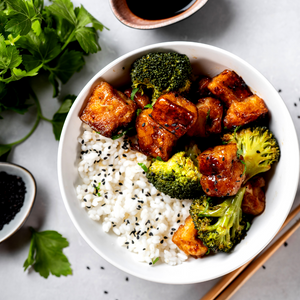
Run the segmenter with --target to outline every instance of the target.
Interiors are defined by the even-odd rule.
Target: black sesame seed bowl
[[[0,243],[4,241],[10,237],[22,227],[29,215],[34,204],[36,196],[36,183],[32,174],[26,169],[18,165],[6,162],[0,162],[0,185],[1,189],[0,206]]]

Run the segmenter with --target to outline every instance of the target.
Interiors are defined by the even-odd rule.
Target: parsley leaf
[[[32,234],[31,242],[28,256],[23,265],[25,272],[29,266],[33,266],[34,270],[39,273],[42,277],[47,278],[50,274],[50,273],[58,277],[62,276],[72,275],[72,270],[69,262],[66,256],[62,253],[63,248],[68,247],[69,243],[62,235],[55,231],[48,231],[38,232],[31,228]]]
[[[96,30],[93,28],[83,27],[76,30],[75,35],[76,38],[83,50],[87,53],[96,53],[96,52],[101,50],[101,49],[96,39],[97,35],[96,34]]]
[[[11,32],[22,35],[26,35],[30,30],[32,25],[32,21],[34,21],[40,18],[39,13],[32,1],[14,0],[6,0],[6,2],[9,6],[10,10],[9,11],[9,15],[11,18],[5,26],[5,31]]]
[[[26,49],[32,54],[35,59],[41,63],[45,64],[49,62],[55,58],[60,54],[61,50],[58,39],[57,35],[53,29],[45,28],[43,32],[38,36],[32,31],[29,31],[27,35],[21,38],[17,43],[21,47]]]
[[[69,95],[65,97],[61,106],[58,111],[54,114],[52,121],[51,121],[53,129],[53,132],[57,141],[58,139],[59,141],[64,122],[70,109],[76,98],[76,96],[74,95]]]
[[[19,51],[13,46],[6,46],[5,40],[3,36],[0,36],[0,68],[1,70],[0,75],[3,75],[10,69],[18,67],[22,62],[22,57],[23,56],[19,55]]]
[[[54,15],[60,18],[66,19],[67,21],[75,26],[77,25],[77,21],[76,16],[74,11],[72,2],[69,0],[55,0],[52,5],[48,6],[47,9]]]
[[[74,73],[80,71],[84,64],[83,53],[78,51],[73,50],[69,51],[67,48],[59,58],[56,63],[56,66],[52,68],[49,68],[61,81],[64,84],[71,78]]]
[[[246,229],[247,232],[249,230],[251,226],[250,222],[247,222]]]

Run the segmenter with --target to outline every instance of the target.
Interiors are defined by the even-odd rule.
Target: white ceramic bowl
[[[0,243],[7,239],[20,229],[28,217],[34,204],[35,199],[36,195],[36,185],[35,180],[31,173],[26,169],[18,165],[12,164],[13,163],[0,162],[0,172],[3,171],[9,174],[9,175],[13,175],[21,177],[25,184],[26,190],[24,201],[23,205],[20,210],[15,216],[14,219],[9,222],[9,224],[5,224],[2,230],[0,230]]]
[[[119,58],[112,62],[96,74],[82,90],[69,113],[64,126],[60,141],[58,156],[58,175],[60,188],[64,203],[71,219],[82,236],[94,250],[113,265],[131,274],[144,279],[161,283],[178,284],[185,284],[201,282],[213,279],[226,274],[238,268],[256,256],[274,237],[283,223],[293,203],[298,184],[299,170],[299,152],[296,132],[287,108],[278,93],[268,81],[253,67],[235,55],[218,48],[198,43],[188,42],[169,42],[148,46],[131,52]],[[151,51],[174,51],[185,54],[190,58],[194,73],[203,73],[212,77],[227,68],[235,70],[256,93],[265,100],[270,112],[270,128],[278,139],[281,150],[280,162],[271,171],[267,185],[266,200],[266,208],[263,214],[256,218],[246,238],[229,254],[221,253],[198,260],[191,258],[179,266],[170,266],[166,264],[159,264],[152,267],[145,263],[136,262],[134,255],[116,244],[116,235],[104,233],[100,224],[89,219],[85,210],[81,208],[76,196],[75,187],[80,182],[77,167],[80,149],[77,140],[82,131],[82,125],[78,116],[85,100],[90,94],[92,89],[100,78],[117,87],[122,85],[130,80],[129,73],[131,64],[138,58]]]

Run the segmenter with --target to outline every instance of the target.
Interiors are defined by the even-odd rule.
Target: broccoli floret
[[[271,167],[271,165],[279,160],[280,154],[280,149],[276,139],[271,131],[266,127],[255,127],[253,128],[248,128],[235,132],[231,134],[225,134],[222,139],[223,141],[237,144],[238,151],[238,155],[242,155],[245,161],[246,167],[246,177],[245,181],[249,180],[252,177],[260,173],[268,171]]]
[[[183,151],[177,153],[170,158],[167,162],[156,160],[150,165],[147,175],[148,181],[154,185],[156,189],[173,198],[182,199],[194,199],[199,197],[203,192],[200,183],[200,174],[198,169],[190,158],[185,155],[187,154]]]
[[[196,167],[198,168],[199,163],[197,159],[197,158],[201,153],[200,149],[199,149],[197,144],[193,141],[190,141],[185,147],[186,156],[192,159],[193,162]]]
[[[167,53],[149,53],[136,60],[133,64],[131,70],[131,74],[132,88],[139,88],[140,92],[144,93],[144,89],[149,89],[153,90],[152,99],[153,104],[158,97],[163,94],[170,91],[177,91],[180,93],[189,90],[191,85],[190,77],[191,77],[192,70],[190,62],[187,56],[173,52]]]
[[[220,204],[216,205],[212,204],[211,199],[206,196],[202,196],[200,199],[194,200],[190,208],[190,214],[194,222],[195,227],[198,231],[198,236],[206,246],[212,251],[217,252],[221,251],[224,252],[228,252],[245,237],[247,229],[246,217],[242,213],[241,205],[246,188],[242,187],[235,196],[230,197]]]

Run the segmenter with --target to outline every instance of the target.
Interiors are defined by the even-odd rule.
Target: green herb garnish
[[[112,137],[112,140],[115,140],[122,137],[123,136],[128,132],[134,128],[132,127],[131,127],[127,129],[122,132],[121,133],[116,135]]]
[[[161,257],[158,257],[154,259],[151,259],[152,261],[153,266],[156,262],[157,263],[160,258]]]
[[[210,117],[210,109],[209,109],[206,116],[206,123]]]
[[[84,58],[85,54],[95,53],[101,50],[98,41],[97,30],[101,31],[106,27],[92,16],[82,5],[75,8],[70,0],[54,0],[52,4],[44,8],[43,0],[5,0],[0,3],[0,19],[1,23],[0,40],[0,114],[9,110],[21,114],[25,114],[31,105],[27,101],[32,100],[37,109],[36,121],[28,134],[18,141],[5,145],[0,145],[0,160],[6,159],[12,147],[26,140],[36,129],[41,119],[52,123],[55,138],[59,139],[65,118],[76,97],[70,95],[64,100],[59,109],[51,119],[46,118],[42,113],[39,101],[32,88],[29,79],[42,73],[47,76],[53,87],[53,97],[57,97],[59,92],[59,80],[63,85],[71,78],[74,73],[80,71],[85,63]]]
[[[138,117],[139,115],[142,111],[142,109],[137,109],[137,112],[136,113]]]
[[[208,249],[206,253],[205,254],[205,255],[209,255],[210,253],[210,249]]]
[[[134,100],[135,94],[138,92],[139,88],[134,88],[131,93],[130,99],[133,100]]]
[[[248,231],[251,226],[250,222],[247,222],[246,231]]]
[[[162,161],[163,161],[161,157],[159,156],[158,155],[155,159],[155,160]]]
[[[69,262],[66,256],[62,253],[63,248],[65,248],[69,246],[67,239],[62,236],[62,235],[55,231],[48,231],[38,232],[31,228],[30,229],[32,234],[28,257],[25,261],[23,266],[25,271],[30,266],[44,278],[48,278],[50,273],[58,277],[62,276],[72,275],[72,270]]]
[[[149,108],[153,109],[153,108],[152,104],[148,104],[144,106],[144,110],[145,108]]]
[[[139,166],[147,173],[148,173],[148,169],[146,165],[143,163],[138,163]]]

